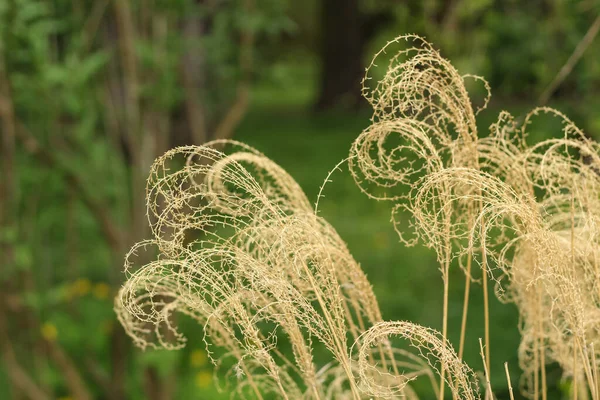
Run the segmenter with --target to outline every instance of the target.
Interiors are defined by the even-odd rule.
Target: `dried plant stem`
[[[575,260],[575,210],[574,197],[574,193],[571,193],[570,216],[571,214],[571,236],[570,234],[571,242],[570,252],[571,256],[571,261],[574,266]]]
[[[483,287],[484,305],[484,331],[485,339],[486,363],[487,370],[490,371],[490,346],[489,305],[488,280],[487,254],[487,250],[485,244],[485,223],[482,217],[481,226],[482,244],[481,248],[482,258]],[[483,210],[483,205],[481,207]]]
[[[535,339],[534,346],[534,369],[535,367],[534,374],[534,398],[535,400],[539,400],[539,345],[539,341]]]
[[[513,388],[512,387],[511,379],[508,367],[508,362],[505,362],[504,364],[506,376],[507,378],[507,382],[509,390],[510,400],[514,400]]]
[[[546,378],[545,357],[545,347],[541,343],[539,347],[540,351],[540,363],[541,377],[541,381],[542,399],[545,400],[547,399],[547,387]]]
[[[444,281],[444,288],[443,311],[443,324],[442,328],[443,344],[446,345],[447,337],[447,331],[448,309],[448,299],[449,289],[448,274],[448,267],[447,265]],[[439,400],[444,400],[445,382],[445,378],[444,380],[445,372],[445,366],[442,360],[440,378]]]
[[[598,263],[598,256],[596,248],[594,248],[593,254],[594,260],[594,264],[595,276],[600,276],[600,271]],[[600,285],[598,285],[598,289],[596,290],[600,291]]]
[[[489,371],[490,369],[490,343],[489,308],[488,278],[487,277],[487,268],[484,263],[483,289],[484,303],[484,332],[486,344],[485,350],[486,354],[486,366]]]
[[[590,361],[587,355],[587,348],[581,345],[578,347],[582,357],[583,363],[584,372],[587,380],[588,387],[593,399],[595,399],[595,392],[593,386],[593,381],[594,381],[592,369],[590,365]],[[587,400],[588,396],[588,390],[584,387],[584,396]]]
[[[576,338],[577,337],[573,336],[573,400],[577,400],[579,388],[578,387],[578,381],[577,362],[577,353],[576,349],[577,347]]]
[[[543,338],[544,333],[541,318],[538,319],[538,324],[540,332],[539,339],[540,362],[541,380],[542,399],[547,400],[546,368],[545,353],[546,349],[544,343],[544,336]],[[542,291],[538,289],[538,301],[541,309],[542,301]]]
[[[289,398],[286,392],[286,391],[283,386],[281,380],[276,380],[276,383],[281,395],[282,395],[285,400],[289,400]]]
[[[471,281],[472,259],[472,252],[468,251],[466,271],[465,276],[465,284],[462,315],[460,336],[459,343],[459,347],[458,356],[462,361],[464,350],[464,345],[466,333],[466,327],[468,312],[469,305],[470,287]]]
[[[489,370],[487,366],[489,361],[487,360],[485,355],[484,354],[484,348],[483,343],[481,338],[479,338],[480,352],[483,364],[486,383],[486,399],[493,399],[493,392],[492,394],[490,379],[489,374]]]
[[[591,343],[592,364],[593,382],[593,386],[594,400],[598,400],[600,396],[598,382],[598,369],[596,361],[596,356],[595,352],[594,343]]]
[[[354,341],[358,339],[359,335],[359,328],[361,333],[365,331],[364,323],[360,317],[358,317],[359,327],[355,324],[349,307],[348,306],[347,302],[343,301],[342,306],[348,322],[350,332]],[[352,304],[354,305],[356,310],[356,304]],[[340,295],[344,295],[341,292]]]
[[[472,253],[469,251],[467,262],[465,278],[465,284],[463,306],[461,326],[458,355],[459,358],[462,359],[464,350],[464,345],[466,333],[466,327],[468,312],[469,304],[470,288],[471,280],[472,258]]]
[[[570,245],[571,261],[574,266],[575,260],[575,220],[574,197],[574,193],[571,191],[570,216],[571,214],[571,228],[570,237],[571,241]],[[578,381],[577,348],[577,342],[576,337],[577,336],[573,335],[573,395],[574,400],[577,400],[578,394]]]
[[[449,285],[449,272],[451,256],[448,251],[445,262],[443,274],[443,322],[442,327],[443,345],[446,346],[447,337],[448,315],[448,307]],[[444,400],[445,382],[445,365],[443,359],[441,362],[440,383],[439,396],[439,400]],[[450,225],[448,220],[445,228],[448,230]],[[450,249],[449,239],[446,248]],[[446,218],[449,219],[449,216]]]
[[[244,376],[248,378],[248,382],[252,390],[259,400],[263,400],[263,397],[258,387],[246,365],[244,362],[239,362],[240,367],[244,373]]]

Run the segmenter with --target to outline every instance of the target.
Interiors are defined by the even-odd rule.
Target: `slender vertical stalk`
[[[590,391],[593,399],[594,398],[593,381],[594,381],[592,369],[590,364],[590,360],[588,356],[588,352],[587,348],[583,345],[579,345],[578,349],[580,353],[582,359],[582,363],[586,380],[587,380],[587,388],[584,384],[582,387],[582,397],[587,400],[589,396]]]
[[[443,325],[442,330],[443,342],[446,346],[447,337],[448,305],[449,282],[448,277],[449,264],[449,260],[448,260],[445,268],[444,287],[443,312]],[[445,382],[444,375],[445,377],[445,365],[442,360],[440,376],[440,380],[439,399],[442,400],[444,399]]]
[[[573,335],[573,399],[577,400],[579,387],[578,389],[577,350],[577,342],[576,337],[577,336]],[[571,255],[571,260],[573,266],[575,262],[574,244],[575,236],[574,226],[575,224],[574,207],[574,193],[571,193],[571,204],[570,208],[571,218],[571,241],[570,245]]]
[[[240,367],[244,373],[254,393],[259,400],[263,400],[263,398],[259,389],[250,372],[243,361],[240,361]],[[237,355],[239,360],[243,360],[243,358],[241,355]]]
[[[442,333],[444,346],[446,345],[447,337],[448,315],[448,306],[449,284],[449,272],[451,256],[450,229],[450,213],[447,213],[446,220],[446,244],[445,242],[446,250],[445,261],[443,273],[444,294],[443,295],[443,316]],[[440,375],[439,400],[444,400],[445,382],[445,364],[443,360],[441,362]]]
[[[490,369],[490,347],[489,304],[488,281],[487,255],[486,251],[485,240],[485,223],[482,217],[481,226],[481,237],[482,243],[481,247],[482,259],[483,285],[484,307],[484,326],[486,361],[486,366],[489,373]],[[481,205],[481,209],[483,210],[483,205]]]
[[[542,400],[547,400],[548,397],[548,393],[546,381],[546,351],[543,343],[541,337],[540,339],[540,343],[539,347],[540,353],[540,365],[541,377],[542,383],[541,381],[542,391]]]
[[[468,312],[471,280],[472,260],[473,253],[469,250],[467,257],[467,264],[465,276],[465,286],[463,304],[462,318],[461,323],[461,329],[459,343],[459,347],[458,356],[462,361],[464,350],[464,345],[466,333],[466,327]],[[455,386],[459,383],[455,382]],[[473,225],[470,222],[469,226]]]
[[[547,388],[545,363],[545,348],[543,336],[544,330],[543,332],[542,322],[541,318],[538,318],[540,334],[539,339],[540,365],[541,377],[541,381],[542,399],[547,400]],[[541,300],[541,288],[538,292],[538,302],[542,307]]]
[[[539,400],[539,345],[539,341],[535,339],[534,344],[534,398],[535,400]]]
[[[472,260],[472,254],[469,250],[466,269],[465,278],[465,285],[462,316],[459,344],[458,357],[462,359],[464,351],[464,345],[466,333],[466,326],[468,313],[471,278]]]
[[[577,400],[579,388],[578,387],[578,381],[577,364],[577,360],[576,341],[575,336],[573,336],[573,390],[573,400]]]
[[[488,362],[488,360],[486,360],[486,356],[484,354],[484,350],[483,343],[481,338],[479,338],[480,352],[484,368],[484,372],[486,381],[486,397],[485,395],[486,400],[489,399],[493,399],[493,395],[492,393],[489,373],[489,369],[487,368]]]
[[[508,367],[508,362],[505,362],[504,367],[505,365],[505,371],[507,379],[507,382],[509,390],[510,400],[514,400],[513,388],[512,387],[511,379]]]
[[[487,261],[486,236],[484,211],[483,196],[482,190],[480,187],[478,193],[481,200],[479,202],[479,213],[481,214],[480,231],[480,236],[481,244],[480,248],[481,254],[481,263],[483,286],[484,308],[484,329],[486,365],[489,374],[491,370],[491,361],[490,352],[491,346],[490,339],[489,312],[488,273]],[[481,170],[479,162],[479,157],[477,145],[477,136],[475,136],[474,142],[475,164],[477,170]],[[476,132],[476,126],[473,120],[473,131]]]
[[[596,360],[595,350],[594,343],[591,343],[592,363],[593,384],[592,388],[593,388],[592,394],[593,392],[593,398],[594,400],[598,400],[600,396],[598,384],[598,371]]]

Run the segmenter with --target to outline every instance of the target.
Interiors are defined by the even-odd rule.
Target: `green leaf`
[[[109,53],[105,51],[99,51],[94,53],[83,60],[77,65],[77,69],[76,73],[77,79],[80,84],[86,82],[97,74],[107,63],[109,59]]]

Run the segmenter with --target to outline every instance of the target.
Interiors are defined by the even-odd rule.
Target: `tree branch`
[[[93,397],[72,360],[59,344],[53,340],[43,339],[43,344],[49,355],[62,374],[64,381],[74,398],[84,400],[91,400]],[[25,314],[31,317],[34,326],[39,331],[41,324],[34,312],[28,307],[22,303],[18,297],[13,299],[7,297],[0,299],[3,304],[7,304],[11,306],[11,311],[20,314]],[[12,351],[9,347],[7,353],[5,350],[5,358],[8,354],[8,361],[17,373],[16,377],[18,381],[29,385],[34,383],[32,379],[22,375],[19,371],[16,359]],[[1,338],[5,347],[9,342],[5,326],[1,326],[6,322],[3,319],[5,315],[0,315],[0,332]],[[34,397],[40,399],[43,397]],[[34,389],[37,390],[34,384]]]
[[[2,344],[2,354],[7,373],[13,385],[32,400],[50,400],[50,398],[35,382],[20,365],[17,360],[9,340],[3,336],[5,332],[0,332]],[[1,320],[4,316],[0,316]]]
[[[546,104],[552,95],[571,72],[574,67],[595,38],[600,30],[600,16],[598,16],[593,23],[570,57],[550,84],[544,91],[540,97],[539,101],[540,105]]]
[[[50,400],[50,398],[37,384],[31,376],[22,368],[17,359],[8,334],[8,329],[6,321],[6,307],[9,303],[6,293],[6,288],[4,284],[2,290],[3,296],[0,297],[0,350],[2,354],[2,359],[5,365],[7,374],[15,388],[19,389],[19,393],[24,393],[30,400]]]
[[[62,373],[63,378],[73,397],[79,400],[92,400],[93,398],[86,385],[73,362],[64,351],[56,342],[49,340],[45,340],[45,343],[51,357],[59,369]]]

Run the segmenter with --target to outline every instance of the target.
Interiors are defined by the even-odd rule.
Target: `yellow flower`
[[[58,335],[58,331],[55,325],[51,323],[47,322],[42,325],[41,329],[41,333],[44,338],[45,339],[49,341],[54,341]]]
[[[211,385],[213,376],[211,372],[207,371],[200,371],[200,372],[196,374],[195,380],[196,386],[200,387],[201,388],[206,388],[210,386]]]
[[[96,283],[98,284],[94,285],[93,291],[93,295],[97,298],[102,300],[108,298],[110,294],[110,288],[108,284],[104,283]]]
[[[77,280],[73,283],[72,288],[71,288],[74,294],[81,296],[85,295],[89,293],[91,289],[91,283],[88,279],[82,278]]]
[[[193,367],[201,367],[206,365],[208,361],[208,358],[206,354],[203,350],[195,350],[191,353],[190,358],[190,365]]]

